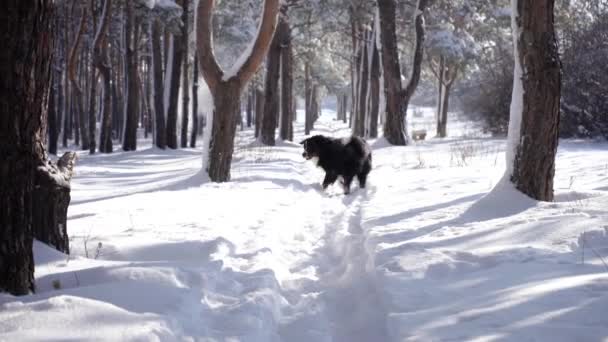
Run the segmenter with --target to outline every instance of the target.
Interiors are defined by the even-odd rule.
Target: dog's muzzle
[[[304,152],[302,154],[303,158],[307,159],[305,160],[310,160],[312,157],[307,154],[308,153]]]

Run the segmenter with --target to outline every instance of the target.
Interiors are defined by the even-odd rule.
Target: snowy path
[[[302,158],[299,143],[284,143],[272,148],[254,144],[250,129],[238,134],[231,183],[197,185],[201,154],[198,148],[164,152],[148,147],[136,152],[81,157],[73,183],[72,202],[68,213],[72,255],[68,257],[38,243],[35,247],[37,294],[18,298],[0,294],[0,341],[81,340],[127,341],[362,342],[391,341],[605,341],[608,337],[608,272],[596,254],[608,256],[608,172],[607,145],[587,142],[561,141],[555,178],[556,202],[539,204],[507,189],[490,192],[504,167],[504,141],[480,137],[433,139],[406,147],[393,147],[374,141],[374,166],[367,189],[344,196],[338,184],[323,192],[319,184],[324,174]],[[339,136],[348,134],[346,126],[330,119],[316,124],[316,133]],[[468,135],[468,123],[461,123],[461,136]],[[296,141],[303,136],[302,127],[297,125]]]
[[[307,298],[309,294],[317,293],[313,306],[322,307],[329,325],[324,340],[340,342],[357,341],[387,340],[386,321],[386,312],[383,307],[376,285],[370,253],[367,249],[362,226],[362,211],[368,200],[368,190],[359,190],[349,197],[339,197],[321,198],[321,202],[336,201],[343,206],[342,210],[326,215],[325,233],[318,248],[314,252],[312,258],[304,265],[315,268],[319,280],[312,282],[306,282],[288,292],[286,296],[294,298]],[[282,337],[284,341],[304,341],[319,340],[319,327],[309,327],[302,329],[310,320],[310,316],[290,321],[283,329]],[[311,334],[301,334],[307,331]]]

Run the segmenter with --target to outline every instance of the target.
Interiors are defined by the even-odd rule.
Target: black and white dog
[[[308,160],[312,159],[316,161],[316,165],[324,169],[326,173],[323,182],[323,190],[336,181],[339,176],[341,176],[345,194],[350,193],[350,186],[355,175],[358,179],[360,188],[364,188],[368,174],[371,170],[371,149],[364,139],[356,136],[352,136],[347,138],[337,139],[327,137],[320,135],[316,135],[300,142],[304,148],[303,157]]]

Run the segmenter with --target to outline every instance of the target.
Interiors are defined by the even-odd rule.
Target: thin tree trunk
[[[196,143],[198,127],[199,123],[198,122],[198,94],[199,80],[198,57],[195,51],[194,60],[193,71],[192,94],[192,129],[190,143],[190,147],[192,148],[196,147]]]
[[[360,64],[358,68],[360,71],[358,79],[358,104],[353,127],[353,134],[361,137],[365,135],[365,125],[367,114],[367,107],[369,76],[368,47],[367,40],[369,37],[369,31],[365,31],[363,36],[364,40],[360,44],[361,57],[359,61]]]
[[[438,79],[438,88],[437,107],[436,111],[437,129],[437,136],[441,138],[442,114],[443,97],[444,83],[444,79],[445,71],[444,73],[445,66],[444,61],[444,57],[440,55],[440,58],[437,70],[436,76]]]
[[[139,29],[139,24],[133,8],[133,3],[129,1],[126,5],[126,33],[125,37],[127,72],[127,99],[126,112],[124,116],[126,119],[124,130],[123,141],[122,147],[124,151],[133,151],[137,149],[137,135],[139,107],[138,64],[138,51]]]
[[[94,62],[95,66],[99,71],[103,80],[103,87],[102,120],[100,134],[99,151],[103,153],[113,153],[112,130],[112,91],[110,83],[111,77],[111,72],[109,64],[106,37],[109,25],[109,21],[111,16],[112,0],[105,0],[102,15],[100,19],[100,25],[94,44]],[[93,128],[96,120],[96,115],[97,111],[94,107],[94,99],[91,99],[91,105],[92,103],[90,117],[92,121]],[[96,98],[93,92],[92,98]],[[91,153],[95,152],[93,147]],[[95,79],[94,83],[98,83]]]
[[[89,94],[88,118],[90,142],[89,147],[89,153],[94,154],[96,150],[96,140],[95,136],[96,124],[96,113],[97,115],[96,107],[97,81],[98,83],[95,64],[95,41],[97,38],[97,29],[95,7],[95,1],[93,0],[90,3],[90,9],[93,26],[93,31],[96,35],[95,40],[91,43],[90,76]]]
[[[281,51],[282,32],[285,28],[285,23],[282,15],[273,38],[267,57],[265,84],[265,94],[264,115],[262,123],[261,138],[261,142],[266,145],[275,146],[275,137],[280,103],[279,98],[280,91],[279,86]]]
[[[247,93],[246,114],[246,123],[248,128],[251,127],[252,123],[253,115],[253,104],[254,106],[253,100],[254,102],[253,88],[254,88],[252,84],[250,84],[247,89]]]
[[[83,94],[77,78],[77,70],[79,63],[78,57],[82,55],[80,51],[80,47],[87,22],[86,17],[86,9],[83,7],[79,26],[74,43],[70,51],[68,71],[70,83],[72,87],[72,93],[71,95],[76,105],[75,107],[76,113],[74,117],[76,120],[76,143],[77,145],[80,141],[81,136],[82,138],[81,150],[86,150],[89,148],[89,144],[86,123],[86,115],[83,104]],[[82,66],[82,61],[80,61]]]
[[[280,121],[281,125],[280,130],[280,138],[283,140],[294,140],[290,133],[293,131],[293,112],[292,108],[293,100],[293,69],[291,35],[291,30],[288,21],[284,20],[284,28],[280,31],[282,32],[281,55],[281,88],[282,86],[281,93],[281,112],[282,118]]]
[[[371,52],[372,56],[370,76],[370,102],[369,125],[369,138],[377,138],[378,134],[379,98],[380,100],[380,57],[375,38],[375,35],[372,35],[372,50]]]
[[[173,50],[172,65],[169,70],[171,71],[169,94],[169,100],[167,114],[167,146],[172,149],[178,149],[177,130],[177,126],[178,112],[177,114],[178,105],[179,87],[181,72],[181,67],[183,60],[183,45],[173,36]]]
[[[153,71],[154,101],[155,123],[155,143],[158,148],[165,149],[166,145],[165,111],[164,101],[163,72],[162,67],[163,63],[161,53],[161,37],[162,31],[161,24],[158,20],[154,20],[152,27],[152,55]]]
[[[265,102],[264,98],[264,94],[262,90],[256,88],[255,91],[256,97],[255,95],[256,113],[255,120],[256,124],[255,125],[255,137],[258,138],[260,134],[263,119],[264,115],[264,104]]]
[[[183,70],[182,105],[181,139],[181,147],[183,148],[187,147],[188,139],[188,104],[189,100],[188,83],[188,4],[190,0],[183,0],[182,9],[183,7],[182,18],[183,26],[182,26]]]
[[[441,110],[438,131],[438,136],[442,138],[447,137],[447,118],[449,102],[449,96],[451,84],[442,85],[441,95],[442,97],[441,102]]]
[[[312,89],[310,77],[310,67],[308,62],[305,62],[305,72],[304,70],[305,76],[305,135],[309,135],[313,127],[312,122],[312,111],[311,109]]]

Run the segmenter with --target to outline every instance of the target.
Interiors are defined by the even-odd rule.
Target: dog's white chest
[[[318,167],[319,165],[318,166],[319,162],[319,158],[315,156],[316,157],[312,157],[310,160],[314,165]]]

